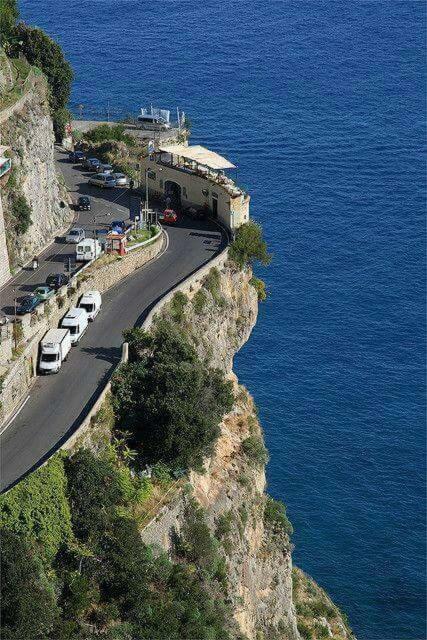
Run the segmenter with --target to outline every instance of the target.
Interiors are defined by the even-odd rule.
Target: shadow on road
[[[88,347],[80,349],[85,353],[95,356],[96,359],[102,360],[116,365],[119,363],[121,356],[121,347],[97,348]]]

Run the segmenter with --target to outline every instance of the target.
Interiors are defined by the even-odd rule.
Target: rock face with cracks
[[[223,418],[220,434],[213,455],[206,460],[203,472],[190,472],[191,496],[203,507],[211,530],[221,542],[226,557],[227,577],[227,595],[232,605],[235,623],[244,637],[253,640],[271,639],[296,640],[307,637],[308,630],[312,639],[332,637],[336,640],[345,640],[353,638],[339,611],[323,591],[309,578],[312,590],[316,589],[317,599],[310,620],[299,615],[293,591],[298,570],[292,568],[292,546],[287,529],[273,526],[264,513],[267,502],[265,468],[267,456],[254,402],[245,388],[241,386],[232,370],[234,355],[248,339],[257,319],[258,303],[256,291],[251,282],[251,269],[240,271],[228,263],[219,271],[214,269],[204,282],[185,296],[177,296],[161,314],[178,322],[192,342],[200,357],[210,365],[221,369],[233,382],[235,399],[233,410]],[[141,536],[146,543],[159,545],[173,556],[175,534],[180,531],[185,518],[186,496],[182,494],[173,498],[142,531]],[[249,439],[259,445],[255,453],[245,446]],[[320,597],[329,605],[320,611]],[[298,593],[301,598],[302,580],[298,584]]]
[[[11,272],[23,265],[49,243],[73,220],[73,214],[68,205],[66,189],[56,170],[54,155],[54,135],[47,94],[47,87],[44,78],[40,76],[33,81],[24,95],[1,124],[1,143],[10,147],[9,153],[12,159],[12,169],[7,182],[2,190],[1,196],[10,266]],[[18,198],[29,207],[29,221],[20,230],[19,209],[15,204]]]

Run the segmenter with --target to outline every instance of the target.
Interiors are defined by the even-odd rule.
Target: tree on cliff
[[[3,46],[13,38],[16,24],[19,16],[19,12],[16,0],[0,0],[0,45]]]
[[[50,104],[53,117],[56,139],[62,138],[64,133],[64,126],[67,118],[65,113],[70,94],[73,75],[71,66],[65,59],[60,45],[53,40],[40,29],[31,27],[21,21],[15,28],[14,54],[22,52],[30,64],[40,68],[47,77],[50,89]]]
[[[241,226],[237,229],[235,238],[230,247],[229,254],[230,259],[242,268],[246,265],[252,265],[257,261],[264,265],[268,265],[271,260],[271,256],[267,250],[267,245],[263,238],[262,229],[260,225],[253,221],[249,221]]]
[[[209,368],[198,357],[194,349],[183,334],[170,322],[160,321],[153,335],[142,335],[139,329],[126,331],[126,338],[130,343],[130,354],[139,353],[140,357],[121,367],[113,380],[112,387],[114,408],[121,427],[129,431],[137,448],[141,449],[144,460],[151,463],[161,461],[177,468],[199,467],[204,456],[209,454],[219,434],[219,426],[222,416],[232,408],[233,398],[230,383],[225,381],[219,370]]]

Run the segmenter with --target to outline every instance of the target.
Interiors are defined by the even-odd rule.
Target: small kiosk
[[[105,252],[108,254],[116,252],[118,255],[122,256],[126,254],[127,237],[126,234],[111,232],[106,235]]]

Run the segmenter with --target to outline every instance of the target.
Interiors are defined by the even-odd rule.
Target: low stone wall
[[[190,276],[181,283],[179,284],[161,299],[150,312],[142,325],[144,329],[148,330],[151,326],[154,319],[165,306],[170,303],[176,292],[179,291],[187,295],[191,298],[201,287],[204,279],[211,269],[215,267],[221,270],[225,265],[228,258],[228,246],[221,253],[199,269],[198,271]]]
[[[16,362],[7,363],[8,370],[4,376],[0,396],[0,424],[5,423],[17,408],[26,396],[36,374],[36,370],[39,342],[48,329],[57,327],[60,321],[70,307],[75,306],[80,296],[89,290],[95,289],[104,292],[157,256],[163,245],[163,234],[149,245],[122,257],[117,256],[114,260],[103,265],[94,264],[71,280],[70,287],[62,287],[55,296],[45,303],[40,304],[33,315],[28,314],[22,317],[22,335],[20,339],[22,353],[18,356],[15,352]],[[2,353],[11,353],[12,346],[11,342],[9,350],[4,346]]]

